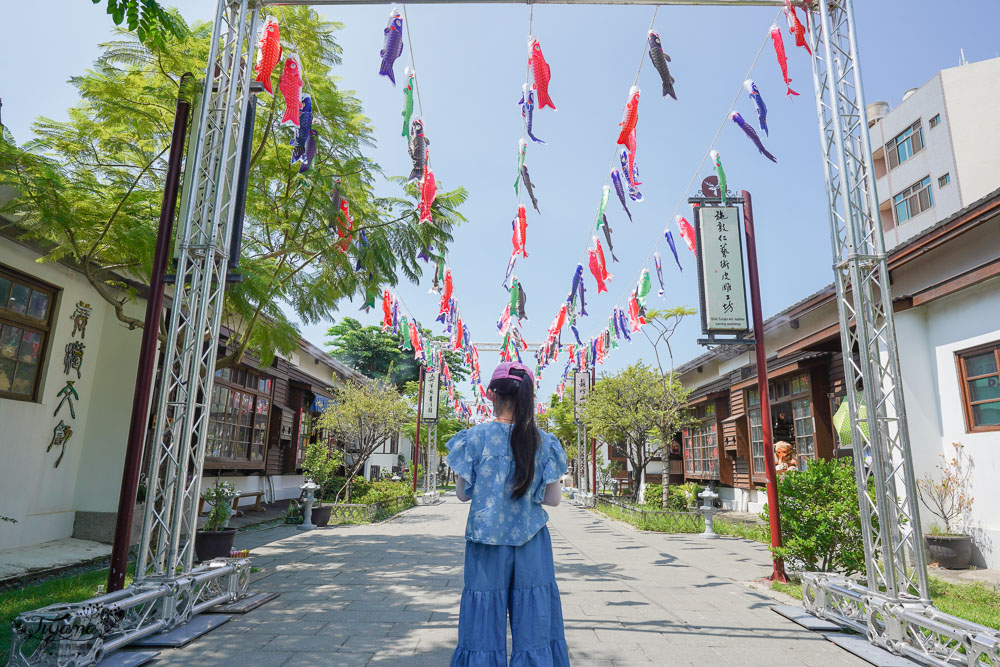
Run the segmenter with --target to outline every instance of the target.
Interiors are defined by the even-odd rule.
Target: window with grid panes
[[[765,474],[765,459],[763,445],[763,433],[759,391],[754,388],[746,390],[746,401],[750,435],[751,451],[751,469],[754,474]]]
[[[920,121],[918,120],[886,144],[885,149],[890,170],[895,168],[923,149],[924,145],[922,129]]]
[[[307,409],[303,409],[300,414],[299,437],[297,455],[297,462],[301,463],[304,459],[306,450],[311,441],[313,434],[313,413]]]
[[[270,393],[273,380],[242,367],[221,369],[216,372],[210,408],[209,439],[207,443],[206,457],[256,463],[263,461],[267,428],[271,404]]]
[[[814,427],[811,411],[811,403],[808,397],[793,401],[793,415],[796,451],[799,470],[805,470],[811,461],[816,458]]]
[[[688,475],[718,478],[718,453],[716,431],[715,408],[714,403],[695,407],[695,417],[702,421],[699,425],[684,430],[684,448],[685,470]]]
[[[900,224],[928,209],[934,205],[933,197],[929,175],[893,197],[893,202],[897,224]]]
[[[41,380],[40,370],[44,361],[56,290],[19,273],[0,267],[0,398],[23,400],[36,400]]]
[[[806,465],[805,461],[816,458],[814,426],[812,416],[807,373],[794,376],[772,380],[768,383],[770,403],[786,403],[790,400],[792,404],[793,430],[797,455],[801,470]],[[750,431],[752,470],[754,474],[765,474],[765,459],[763,445],[763,433],[759,394],[756,388],[746,389],[746,399]]]
[[[988,346],[958,353],[958,365],[967,432],[1000,430],[1000,342]]]

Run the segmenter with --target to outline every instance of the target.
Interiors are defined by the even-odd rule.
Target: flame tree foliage
[[[423,268],[416,255],[430,244],[443,253],[462,217],[458,209],[467,196],[463,188],[440,192],[433,208],[434,224],[419,225],[416,213],[417,189],[404,186],[400,197],[377,196],[373,190],[381,169],[364,153],[374,146],[373,131],[356,97],[338,87],[333,69],[340,64],[341,49],[333,35],[342,25],[325,21],[309,8],[286,8],[280,14],[283,38],[293,41],[310,84],[319,149],[311,171],[301,175],[291,161],[291,131],[278,125],[284,104],[280,93],[274,99],[262,94],[258,100],[240,271],[244,280],[227,288],[223,323],[233,332],[226,355],[218,359],[218,367],[237,365],[250,349],[267,364],[275,351],[290,352],[298,344],[299,332],[288,311],[307,324],[330,319],[341,299],[374,293],[383,286],[396,284],[402,276],[416,283]],[[33,126],[35,138],[19,147],[7,131],[0,142],[0,190],[19,194],[1,208],[0,228],[47,249],[41,261],[60,261],[79,267],[98,294],[114,306],[118,319],[132,329],[143,325],[130,303],[149,276],[179,83],[184,72],[204,72],[212,25],[202,22],[187,26],[178,15],[181,37],[168,31],[161,42],[142,43],[135,34],[119,29],[118,40],[106,43],[92,69],[70,80],[81,95],[65,123],[40,117]],[[328,196],[333,176],[339,175],[355,221],[354,241],[342,252],[336,227],[343,224]],[[201,85],[193,85],[181,94],[193,96]],[[362,229],[368,240],[367,248],[357,240]]]

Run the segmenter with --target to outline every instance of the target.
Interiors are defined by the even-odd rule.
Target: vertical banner
[[[697,237],[699,289],[700,293],[702,330],[707,335],[718,333],[733,334],[744,334],[749,330],[744,271],[744,266],[739,219],[739,208],[733,207],[698,206],[695,210]]]
[[[421,406],[421,419],[432,422],[438,420],[439,410],[440,373],[432,371],[426,371],[424,375],[424,381]]]
[[[577,371],[574,375],[574,419],[578,424],[581,420],[582,414],[582,408],[586,401],[589,395],[591,386],[591,377],[589,371]]]

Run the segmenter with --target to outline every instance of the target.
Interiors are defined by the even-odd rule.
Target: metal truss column
[[[229,241],[235,203],[235,185],[242,148],[241,133],[249,95],[250,67],[243,65],[253,61],[252,35],[256,32],[258,9],[249,7],[249,0],[219,0],[199,114],[192,132],[193,164],[185,190],[188,194],[176,243],[177,274],[160,379],[155,428],[149,465],[147,502],[136,576],[137,582],[151,576],[164,577],[191,570],[211,394],[225,288]]]

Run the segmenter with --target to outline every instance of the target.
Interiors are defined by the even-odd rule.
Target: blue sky
[[[622,109],[642,54],[638,159],[645,202],[630,206],[635,220],[630,224],[613,195],[607,209],[617,256],[609,293],[599,295],[587,270],[588,318],[581,318],[581,335],[596,333],[613,306],[628,293],[675,208],[692,192],[685,189],[728,110],[777,12],[774,8],[661,7],[654,24],[670,57],[678,100],[660,98],[658,77],[645,55],[644,45],[653,7],[535,6],[533,26],[553,71],[550,92],[559,110],[536,112],[535,134],[548,143],[529,146],[527,160],[542,215],[528,214],[528,258],[518,261],[518,275],[527,293],[526,339],[539,342],[568,292],[574,268],[581,259],[607,174]],[[495,322],[508,298],[501,284],[510,250],[511,222],[518,204],[512,188],[521,122],[517,101],[525,74],[529,12],[526,5],[409,5],[409,28],[435,173],[442,188],[464,185],[471,193],[464,210],[469,222],[458,230],[450,254],[456,294],[475,341],[497,341]],[[752,73],[768,105],[770,136],[764,141],[779,163],[767,162],[732,123],[727,121],[713,147],[721,153],[731,188],[753,192],[765,317],[831,282],[831,259],[809,56],[784,31],[792,85],[802,96],[786,100],[773,48],[768,40]],[[998,55],[1000,7],[994,0],[964,0],[945,11],[942,3],[925,0],[885,0],[856,3],[866,99],[898,104],[905,89],[921,85],[941,69],[957,65],[961,47],[971,62]],[[61,0],[51,3],[16,3],[4,9],[7,25],[21,27],[0,40],[0,62],[13,63],[31,53],[31,67],[5,67],[0,75],[3,120],[20,143],[30,137],[30,123],[41,114],[61,120],[77,95],[66,79],[89,66],[112,27],[102,8],[84,0]],[[409,173],[410,163],[400,129],[402,91],[377,75],[382,32],[391,5],[320,8],[322,14],[345,25],[337,35],[345,53],[338,74],[342,88],[356,92],[375,128],[378,144],[372,154],[388,175]],[[679,273],[664,245],[665,299],[650,294],[651,307],[698,304],[693,257],[678,239],[684,273]],[[398,291],[416,318],[430,325],[437,312],[437,298],[429,293],[430,269],[421,285],[400,284]],[[698,319],[694,316],[676,333],[674,352],[679,363],[700,353]],[[616,349],[602,369],[609,372],[651,353],[645,341]],[[211,0],[174,0],[187,21],[209,18],[216,3]],[[565,356],[544,374],[541,396],[554,390]],[[756,117],[744,92],[734,106],[751,123]],[[326,325],[304,328],[304,337],[321,344]],[[366,316],[346,301],[342,313],[374,322],[376,313]],[[396,66],[398,82],[409,59],[406,50]],[[696,183],[711,172],[706,164],[697,174]],[[496,359],[483,354],[484,373]]]

